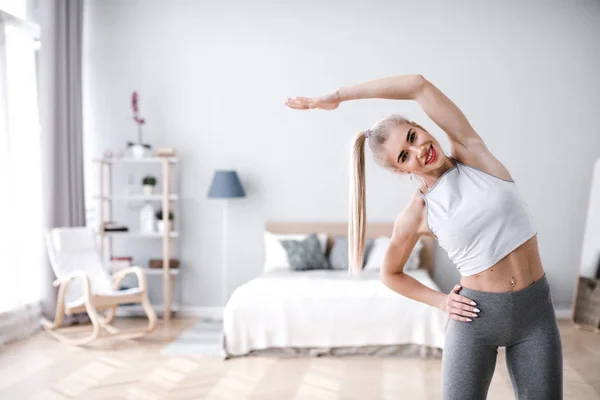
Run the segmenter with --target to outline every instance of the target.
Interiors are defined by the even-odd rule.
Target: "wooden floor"
[[[156,332],[143,340],[127,341],[103,340],[89,348],[79,348],[62,345],[42,331],[30,339],[0,347],[0,399],[34,399],[39,400],[84,399],[88,400],[151,399],[277,400],[294,399],[320,400],[337,399],[411,399],[440,399],[440,360],[377,358],[309,358],[289,359],[261,358],[239,358],[226,361],[211,358],[162,356],[159,351],[183,330],[193,325],[196,319],[175,319],[168,330],[161,324]],[[600,399],[600,335],[575,329],[568,321],[560,321],[564,355],[565,399],[581,400]],[[505,364],[504,351],[499,351],[498,360],[488,399],[506,400],[514,398]],[[125,320],[124,324],[132,326],[143,321]]]

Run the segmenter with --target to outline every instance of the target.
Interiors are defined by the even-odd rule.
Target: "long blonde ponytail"
[[[348,232],[348,244],[349,270],[355,276],[359,275],[362,270],[365,244],[366,222],[365,170],[365,149],[367,139],[374,158],[375,162],[383,167],[394,171],[394,168],[386,158],[384,146],[393,128],[409,121],[401,115],[393,114],[377,122],[372,129],[368,130],[368,140],[365,131],[359,132],[353,140],[351,149],[350,182],[350,202]]]
[[[356,276],[360,274],[363,264],[365,237],[366,211],[365,180],[365,133],[364,131],[357,134],[353,140],[351,149],[350,182],[350,202],[348,232],[348,243],[349,269],[352,275]]]

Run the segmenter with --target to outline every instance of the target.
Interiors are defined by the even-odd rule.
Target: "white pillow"
[[[376,239],[370,252],[368,258],[367,263],[363,270],[377,270],[382,268],[384,261],[385,254],[390,243],[390,237],[381,236]],[[418,269],[420,264],[420,252],[423,246],[422,240],[419,240],[414,247],[404,267],[403,271],[409,271]]]
[[[265,231],[264,234],[264,252],[265,262],[263,270],[268,271],[275,269],[285,268],[290,269],[291,267],[286,250],[280,242],[282,240],[302,240],[311,235],[309,234],[275,234]],[[317,235],[323,254],[325,254],[327,241],[327,233],[318,233]]]

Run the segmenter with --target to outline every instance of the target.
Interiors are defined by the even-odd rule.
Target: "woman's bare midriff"
[[[544,270],[539,255],[537,234],[530,239],[501,260],[493,266],[482,272],[471,276],[466,276],[461,278],[460,283],[463,287],[475,290],[489,292],[506,292],[517,291],[525,288],[544,276]],[[510,285],[512,280],[515,285]]]

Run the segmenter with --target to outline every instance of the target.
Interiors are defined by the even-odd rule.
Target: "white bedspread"
[[[243,355],[253,350],[295,347],[356,347],[374,345],[418,344],[443,349],[444,335],[447,319],[446,314],[435,308],[404,297],[392,291],[380,282],[378,271],[364,271],[362,277],[358,279],[349,277],[347,271],[313,271],[297,272],[289,270],[276,270],[264,274],[244,284],[235,290],[224,310],[224,336],[226,353],[231,356]],[[432,289],[440,290],[424,269],[406,272]]]

